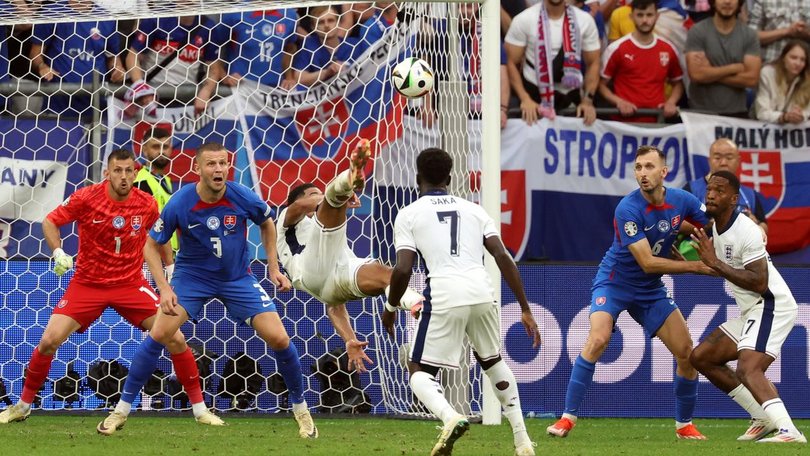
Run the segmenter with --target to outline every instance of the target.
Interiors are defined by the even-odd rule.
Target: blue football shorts
[[[205,280],[188,275],[174,273],[171,284],[180,304],[186,311],[191,319],[196,319],[206,302],[213,298],[217,298],[221,300],[231,317],[237,322],[248,324],[249,319],[261,313],[277,311],[274,301],[261,286],[253,275],[246,275],[233,281]]]
[[[653,288],[635,288],[625,285],[609,285],[604,284],[593,287],[590,309],[590,313],[602,311],[610,314],[615,322],[622,311],[627,311],[633,319],[643,327],[652,338],[654,336],[672,312],[678,308],[674,300],[667,296],[667,290],[664,286]]]

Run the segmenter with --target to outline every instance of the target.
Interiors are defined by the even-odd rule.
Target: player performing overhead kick
[[[714,217],[713,240],[701,229],[692,236],[701,260],[728,281],[741,312],[739,317],[725,322],[696,347],[691,356],[691,363],[717,387],[729,395],[752,415],[751,427],[737,440],[756,440],[760,442],[783,443],[789,442],[806,443],[807,439],[794,425],[775,387],[764,374],[777,357],[797,318],[798,306],[789,288],[770,260],[763,241],[761,227],[737,208],[741,185],[735,174],[729,171],[718,171],[708,179],[706,195],[707,215]],[[737,359],[736,371],[731,370],[726,364]],[[762,438],[775,430],[779,432],[772,437]]]
[[[666,258],[683,222],[688,222],[696,226],[704,226],[708,221],[702,203],[695,197],[684,190],[664,187],[663,182],[668,170],[663,152],[652,146],[640,146],[636,152],[635,175],[639,188],[622,199],[615,210],[614,223],[615,239],[601,262],[593,282],[590,309],[590,328],[588,338],[573,366],[566,394],[564,415],[546,430],[551,436],[566,437],[575,425],[582,400],[593,379],[596,363],[606,349],[616,322],[621,312],[625,311],[644,328],[650,337],[658,336],[678,362],[674,381],[676,436],[682,439],[706,439],[691,422],[697,395],[698,373],[688,360],[692,349],[692,340],[683,316],[674,301],[668,297],[666,288],[661,279],[663,273],[690,273],[713,274],[712,270],[700,262],[678,261]]]
[[[280,261],[284,266],[294,287],[307,292],[326,305],[327,314],[340,337],[345,341],[350,366],[362,371],[367,370],[363,362],[372,362],[363,351],[368,342],[361,342],[356,339],[345,305],[347,301],[386,294],[390,282],[392,269],[371,258],[358,258],[348,245],[347,232],[347,210],[359,207],[359,200],[355,192],[363,190],[365,183],[364,169],[371,157],[370,142],[362,139],[350,156],[350,168],[340,173],[327,185],[325,194],[312,183],[303,184],[293,188],[288,195],[287,206],[279,215],[277,223],[277,247]],[[409,309],[421,303],[424,297],[409,288],[402,300],[404,308]]]
[[[61,275],[73,267],[73,259],[62,250],[59,227],[73,221],[77,221],[80,244],[76,271],[63,297],[54,309],[39,343],[35,348],[28,366],[20,401],[0,414],[0,424],[25,420],[31,412],[30,406],[48,374],[56,351],[74,332],[84,332],[103,312],[107,307],[111,307],[134,326],[147,330],[152,329],[156,316],[157,297],[143,275],[143,250],[148,230],[159,217],[156,201],[149,195],[133,187],[135,176],[135,157],[131,151],[120,149],[109,154],[104,182],[79,189],[48,215],[42,224],[45,240],[53,252],[55,274]],[[195,418],[200,424],[223,425],[223,421],[206,409],[202,394],[196,362],[180,330],[167,333],[165,344],[170,353],[177,377],[191,401]],[[163,269],[159,265],[150,269],[154,277],[163,276]]]

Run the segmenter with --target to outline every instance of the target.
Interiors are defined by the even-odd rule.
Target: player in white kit
[[[740,184],[736,175],[728,171],[718,171],[709,178],[706,196],[706,214],[715,220],[712,239],[701,229],[692,237],[702,261],[728,281],[741,312],[740,317],[725,322],[695,348],[690,358],[693,366],[719,388],[730,396],[752,415],[751,427],[737,440],[755,440],[759,442],[786,442],[807,443],[806,438],[794,425],[775,387],[765,376],[766,370],[778,355],[797,318],[798,306],[788,286],[771,262],[763,241],[761,229],[750,219],[736,210]],[[736,371],[731,370],[726,364],[737,359]],[[774,431],[778,431],[772,438],[762,438]]]
[[[345,305],[347,301],[385,294],[393,270],[371,258],[358,258],[348,245],[346,228],[347,210],[358,207],[360,202],[354,191],[362,191],[365,184],[364,169],[371,156],[370,143],[362,139],[350,156],[351,168],[343,171],[328,184],[324,195],[313,183],[303,184],[292,189],[288,195],[287,206],[279,215],[277,222],[277,248],[279,259],[287,273],[294,288],[305,291],[326,305],[327,315],[341,338],[345,341],[350,366],[362,372],[367,371],[364,362],[373,363],[363,351],[368,344],[357,340]],[[424,297],[412,290],[408,290],[405,301],[408,308],[420,304]]]
[[[397,260],[391,280],[389,303],[395,306],[399,304],[412,274],[417,254],[424,260],[427,278],[423,305],[416,335],[411,347],[409,364],[411,389],[423,404],[443,422],[443,429],[431,455],[451,455],[454,444],[470,427],[467,418],[454,409],[445,398],[435,377],[441,367],[459,368],[465,334],[469,338],[476,358],[492,383],[494,391],[513,430],[516,455],[534,455],[534,445],[526,432],[515,377],[500,355],[499,303],[483,263],[485,249],[491,254],[521,306],[521,320],[536,349],[541,343],[540,333],[528,304],[517,267],[501,241],[496,224],[481,206],[447,193],[452,165],[452,157],[442,149],[430,148],[421,152],[417,158],[417,180],[421,198],[399,211],[395,221],[395,241]],[[392,337],[395,313],[388,310],[383,314],[383,325]]]

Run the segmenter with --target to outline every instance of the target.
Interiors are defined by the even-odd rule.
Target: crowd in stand
[[[807,61],[810,56],[810,11],[801,0],[696,0],[683,4],[678,0],[592,0],[579,7],[575,2],[561,0],[515,1],[506,2],[502,16],[511,87],[518,98],[523,119],[530,123],[539,116],[553,116],[562,109],[573,108],[588,124],[595,118],[594,106],[616,107],[619,112],[613,119],[639,122],[656,121],[655,117],[637,115],[638,109],[659,110],[667,119],[676,116],[678,107],[720,115],[796,124],[806,121],[810,113],[810,71]]]
[[[596,107],[615,108],[605,118],[636,122],[676,119],[679,108],[778,123],[800,124],[810,117],[810,69],[807,62],[810,51],[810,10],[802,0],[505,0],[501,1],[503,44],[501,97],[504,123],[510,107],[530,123],[542,117],[573,113],[589,124],[597,118]],[[3,55],[0,82],[12,77],[49,82],[90,82],[97,71],[107,82],[125,84],[131,112],[143,109],[148,113],[173,102],[192,103],[199,114],[221,86],[233,87],[241,83],[256,83],[290,89],[310,86],[340,73],[397,20],[398,8],[394,2],[356,2],[339,5],[224,14],[216,16],[189,16],[129,21],[105,21],[0,27]],[[464,69],[473,100],[480,95],[480,63],[476,57],[480,28],[476,26],[477,4],[460,6],[461,54],[467,56]],[[41,110],[73,117],[85,115],[90,111],[90,97],[85,94],[46,97]],[[93,13],[94,2],[74,0],[34,3],[49,14]],[[192,83],[198,87],[193,101],[170,96],[157,99],[155,88]],[[436,116],[430,100],[420,108],[423,120],[430,125]],[[3,8],[32,9],[31,4],[18,0],[6,2]],[[444,62],[435,56],[428,59],[441,68]]]

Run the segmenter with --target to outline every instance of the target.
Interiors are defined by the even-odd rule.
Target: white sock
[[[489,378],[495,394],[502,406],[503,414],[509,422],[512,428],[514,439],[514,443],[516,447],[520,446],[531,441],[527,433],[524,421],[516,380],[512,371],[504,361],[502,359],[484,372]]]
[[[415,305],[423,301],[424,301],[424,296],[414,290],[410,287],[407,287],[400,300],[400,308],[405,310],[409,310]],[[390,286],[388,286],[384,289],[386,300],[390,292]]]
[[[566,418],[575,423],[577,422],[577,416],[567,413],[562,413],[564,414],[560,417],[562,418]]]
[[[444,423],[459,415],[452,407],[444,396],[442,388],[433,376],[423,371],[419,371],[410,376],[410,386],[413,392],[420,401],[435,415]]]
[[[761,405],[767,415],[769,420],[779,429],[785,429],[791,432],[797,432],[797,429],[793,423],[781,399],[778,398],[766,401]]]
[[[295,413],[300,413],[309,409],[306,401],[304,400],[303,402],[299,403],[293,403],[292,406],[292,411]]]
[[[768,420],[768,417],[760,404],[756,400],[748,389],[742,384],[727,394],[731,398],[750,414],[753,419],[764,420]]]
[[[131,410],[132,404],[124,401],[123,400],[119,400],[114,410],[115,411],[122,415],[127,416],[130,414]]]
[[[25,411],[29,410],[31,407],[31,403],[29,403],[21,400],[16,404],[19,406]]]
[[[207,406],[206,406],[205,402],[198,402],[200,403],[196,403],[192,404],[192,409],[193,415],[196,419],[208,412]]]
[[[325,195],[325,199],[328,204],[333,207],[338,208],[344,205],[354,192],[354,189],[349,181],[349,176],[350,170],[345,170],[327,184]]]

